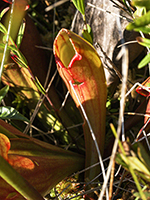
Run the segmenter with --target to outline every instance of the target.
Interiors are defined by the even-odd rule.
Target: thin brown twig
[[[126,13],[132,18],[133,18],[132,14],[128,12],[125,8],[125,5],[122,1],[118,0],[124,7],[123,7],[118,4],[113,0],[109,0],[112,2],[120,9]],[[133,8],[132,9],[133,11]]]
[[[114,195],[115,197],[119,192],[119,190],[124,178],[125,178],[125,171],[126,173],[125,169],[122,174],[121,178],[118,185]]]
[[[115,161],[114,159],[112,166],[112,168],[110,178],[109,192],[109,200],[111,200],[112,199],[113,189],[114,176],[115,168]]]

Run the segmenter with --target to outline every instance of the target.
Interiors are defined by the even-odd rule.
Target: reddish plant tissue
[[[147,101],[146,110],[145,114],[149,115],[150,113],[150,97],[149,99],[150,95],[150,77],[148,77],[142,84],[142,86],[139,86],[136,88],[136,92],[143,96],[147,98]],[[138,137],[136,138],[139,138],[143,136],[143,130],[148,133],[150,129],[150,125],[149,121],[150,117],[145,115],[144,120],[144,125],[141,129],[138,134]],[[147,122],[147,126],[146,124]]]
[[[10,0],[2,0],[5,1],[7,3],[12,3],[12,1]]]
[[[139,86],[136,88],[136,92],[142,95],[142,96],[149,97],[150,95],[149,88],[150,90],[150,77],[149,77],[142,83],[143,87]],[[147,91],[146,89],[147,87]]]

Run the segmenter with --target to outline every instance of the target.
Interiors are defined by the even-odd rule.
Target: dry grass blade
[[[111,200],[112,199],[113,189],[114,173],[115,169],[115,162],[114,160],[112,167],[110,179],[109,193],[109,200]]]
[[[68,1],[70,0],[60,0],[60,1],[55,3],[50,6],[49,6],[44,10],[47,12],[59,6]]]
[[[101,192],[98,200],[102,200],[105,190],[106,186],[107,186],[111,171],[113,163],[114,162],[117,149],[118,145],[118,140],[121,134],[122,129],[124,131],[123,123],[124,109],[125,101],[126,87],[127,83],[128,67],[128,52],[125,46],[121,47],[124,49],[124,53],[122,61],[122,76],[123,74],[122,81],[121,98],[120,103],[120,107],[119,116],[117,132],[118,137],[116,138],[114,143],[112,152],[108,168],[106,175],[106,179],[105,179],[102,187],[102,191]],[[121,26],[120,23],[119,18],[117,18],[118,26],[119,30],[121,30]],[[123,138],[125,137],[123,134]],[[123,133],[124,135],[124,132]]]

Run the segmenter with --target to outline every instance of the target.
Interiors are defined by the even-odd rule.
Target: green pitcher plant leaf
[[[60,148],[35,139],[23,134],[13,127],[12,127],[4,122],[0,123],[7,128],[15,133],[17,137],[13,139],[9,134],[9,138],[5,135],[5,131],[0,128],[0,130],[4,133],[0,133],[0,155],[5,160],[4,165],[1,165],[0,182],[0,200],[12,199],[17,200],[25,200],[28,194],[28,199],[41,199],[43,198],[38,198],[34,195],[40,194],[41,196],[45,196],[54,186],[66,177],[77,171],[82,169],[84,166],[84,158],[80,155]],[[7,176],[5,170],[5,166],[8,167]],[[20,174],[24,178],[23,180],[20,178]],[[14,174],[16,179],[13,181]],[[31,188],[27,187],[31,184]]]
[[[69,82],[71,81],[76,92],[84,108],[88,118],[90,122],[98,144],[101,154],[103,154],[105,137],[105,127],[106,107],[107,89],[105,76],[103,66],[98,54],[91,44],[74,33],[66,29],[61,29],[54,41],[53,49],[57,66],[58,71],[60,75],[65,83],[72,97],[75,102],[77,106],[80,110],[79,103]],[[98,156],[95,145],[93,140],[88,126],[86,121],[83,126],[84,132],[86,152],[86,167],[98,162]],[[98,167],[90,170],[86,173],[85,178],[91,179],[95,177],[100,172],[99,165]]]

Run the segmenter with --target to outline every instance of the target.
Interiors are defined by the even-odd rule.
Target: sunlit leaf
[[[145,13],[146,15],[146,8],[144,7],[136,7],[136,9],[133,15],[135,17],[133,18],[138,18],[144,15]]]
[[[13,53],[11,53],[11,57],[19,66],[23,67],[28,68],[28,66],[26,60],[22,59],[24,58],[22,56],[21,58],[17,56]]]
[[[45,89],[43,87],[37,77],[35,77],[35,83],[38,89],[41,93],[45,95],[46,93]]]
[[[138,65],[138,67],[139,69],[147,65],[150,61],[150,53],[148,53],[142,60]]]
[[[72,0],[72,1],[77,9],[82,13],[80,14],[83,14],[84,16],[85,12],[85,5],[84,0]]]
[[[7,33],[7,29],[5,27],[1,22],[0,24],[0,30],[1,32],[6,34]]]
[[[126,28],[128,30],[134,30],[132,29],[143,27],[150,24],[150,11],[148,12],[144,15],[142,17],[136,18],[133,22],[128,24]]]
[[[23,37],[25,29],[25,24],[26,26],[25,21],[23,21],[21,25],[17,36],[16,43],[17,47],[19,48],[21,44]]]
[[[93,35],[91,27],[87,24],[85,26],[84,24],[84,29],[82,30],[82,34],[84,38],[85,39],[92,44],[93,44]]]
[[[150,27],[148,26],[144,26],[142,27],[134,28],[134,31],[138,31],[137,32],[141,31],[146,34],[149,34],[150,32]]]
[[[4,15],[9,9],[9,7],[7,7],[3,9],[0,14],[0,21],[1,19]]]
[[[9,106],[4,106],[0,107],[0,118],[3,119],[14,119],[19,120],[26,121],[30,122],[28,119],[21,114],[15,109]]]
[[[9,86],[8,85],[4,87],[0,90],[0,104],[2,100],[5,96],[9,90]]]
[[[129,157],[128,158],[129,163],[130,161],[130,165],[133,169],[138,171],[144,174],[150,178],[150,172],[147,168],[137,157],[131,156]]]
[[[148,0],[132,0],[132,4],[133,6],[146,7],[147,11],[148,10],[150,9],[150,1]]]

